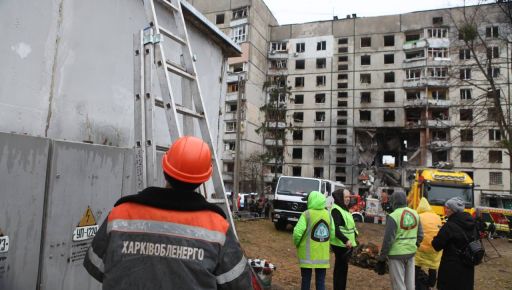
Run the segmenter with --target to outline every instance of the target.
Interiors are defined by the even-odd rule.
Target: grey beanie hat
[[[454,212],[463,212],[465,207],[465,202],[459,197],[454,197],[446,201],[445,206],[449,208]]]

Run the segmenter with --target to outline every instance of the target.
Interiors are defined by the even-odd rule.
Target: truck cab
[[[444,205],[446,201],[454,197],[460,197],[465,203],[465,211],[473,215],[475,214],[474,201],[474,186],[473,181],[469,175],[465,172],[435,169],[424,169],[417,170],[408,195],[408,206],[414,209],[418,207],[420,199],[424,197],[428,200],[434,212],[443,217],[444,217]]]
[[[332,193],[335,190],[346,187],[341,183],[323,179],[288,176],[281,176],[278,181],[275,189],[272,219],[277,230],[284,230],[288,224],[296,224],[301,215],[307,208],[307,202],[302,200],[305,196],[306,198],[311,191],[318,191],[323,193],[327,197],[326,207],[330,208],[333,202]]]

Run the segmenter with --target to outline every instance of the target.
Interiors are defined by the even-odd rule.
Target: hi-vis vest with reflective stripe
[[[338,210],[342,216],[346,226],[339,226],[339,229],[343,235],[349,239],[354,247],[357,245],[355,239],[357,231],[354,220],[352,214],[347,211],[339,206],[333,203],[331,210]],[[342,247],[346,247],[345,244],[334,235],[331,235],[331,244],[337,246]]]
[[[417,238],[418,226],[420,221],[419,216],[416,211],[406,207],[396,209],[390,215],[395,222],[397,226],[395,240],[392,245],[388,255],[403,255],[412,254],[416,252],[417,248],[416,244]]]
[[[329,246],[331,223],[331,219],[327,210],[323,209],[322,210],[308,209],[303,214],[305,215],[307,226],[299,245],[298,250],[299,263],[301,268],[329,268],[329,259],[330,257]]]

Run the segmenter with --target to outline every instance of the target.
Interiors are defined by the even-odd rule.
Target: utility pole
[[[240,189],[240,156],[241,122],[242,122],[241,117],[242,110],[241,106],[242,102],[242,97],[245,90],[245,82],[243,76],[239,76],[238,81],[237,109],[236,114],[237,114],[236,121],[237,119],[236,128],[235,155],[234,173],[233,177],[234,181],[234,191],[232,195],[233,199],[232,206],[232,211],[233,213],[238,211],[237,204],[238,196]]]

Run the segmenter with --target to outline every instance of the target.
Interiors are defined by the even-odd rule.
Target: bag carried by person
[[[481,263],[485,254],[485,250],[480,240],[475,238],[473,241],[470,241],[462,229],[459,227],[466,240],[466,246],[462,249],[457,249],[457,253],[464,264],[468,266],[475,266]]]

